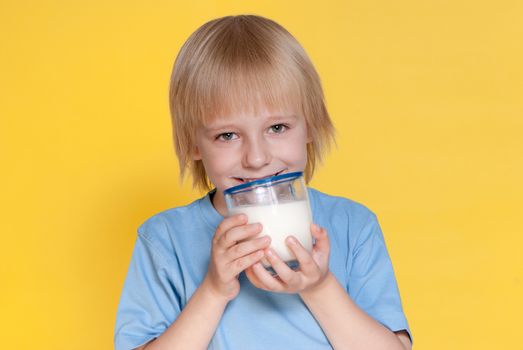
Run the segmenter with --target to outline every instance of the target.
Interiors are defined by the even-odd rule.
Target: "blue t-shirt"
[[[206,275],[210,258],[212,238],[217,227],[223,218],[211,204],[210,193],[186,206],[170,209],[154,215],[139,227],[138,235],[118,308],[115,332],[115,350],[127,350],[136,348],[161,335],[175,320]],[[354,302],[369,315],[392,331],[406,330],[411,334],[403,311],[394,272],[376,215],[364,206],[348,199],[331,196],[308,188],[314,222],[327,230],[330,241],[329,270],[345,288]],[[272,293],[254,287],[242,272],[239,277],[240,293],[227,306],[209,346],[211,350],[260,349],[318,349],[333,349],[323,331],[298,294]]]

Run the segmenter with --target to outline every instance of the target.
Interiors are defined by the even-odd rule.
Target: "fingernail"
[[[297,242],[296,238],[292,237],[289,237],[288,242],[291,244],[296,245],[297,243]]]
[[[272,258],[273,254],[272,251],[269,249],[265,251],[265,253],[267,256],[271,256]]]

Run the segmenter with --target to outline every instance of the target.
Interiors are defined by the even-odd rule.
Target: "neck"
[[[223,192],[216,190],[213,195],[211,200],[214,207],[218,212],[221,215],[225,217],[228,215],[228,211],[226,205],[224,197]]]

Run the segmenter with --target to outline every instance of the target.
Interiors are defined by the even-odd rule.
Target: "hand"
[[[228,301],[234,299],[240,291],[240,285],[238,279],[238,275],[245,269],[255,263],[264,257],[264,249],[270,245],[270,237],[265,236],[254,239],[246,240],[255,236],[262,231],[262,225],[258,223],[252,224],[247,224],[247,217],[243,214],[238,214],[224,219],[217,228],[212,242],[211,257],[207,274],[202,284],[216,296],[223,297]]]
[[[258,288],[273,292],[298,293],[311,290],[319,286],[325,279],[329,271],[328,265],[329,261],[330,246],[328,236],[326,230],[313,223],[311,226],[311,232],[316,241],[311,254],[292,236],[287,237],[286,242],[287,244],[298,260],[300,267],[298,271],[294,271],[288,267],[276,253],[272,250],[266,250],[265,254],[270,263],[278,275],[274,277],[258,262],[246,270],[246,274],[251,283]]]

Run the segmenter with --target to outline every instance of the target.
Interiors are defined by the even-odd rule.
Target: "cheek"
[[[291,142],[284,146],[277,148],[275,152],[276,156],[286,162],[300,167],[305,167],[307,160],[307,148],[305,142],[304,144],[301,139],[295,142]]]
[[[237,153],[234,149],[224,148],[218,148],[210,148],[205,150],[202,155],[203,164],[204,164],[206,171],[209,175],[214,174],[219,174],[225,171],[230,170],[232,165],[238,157]]]
[[[301,168],[302,166],[304,169],[307,163],[307,151],[305,146],[296,151],[298,152],[296,154],[296,155],[298,162]]]

